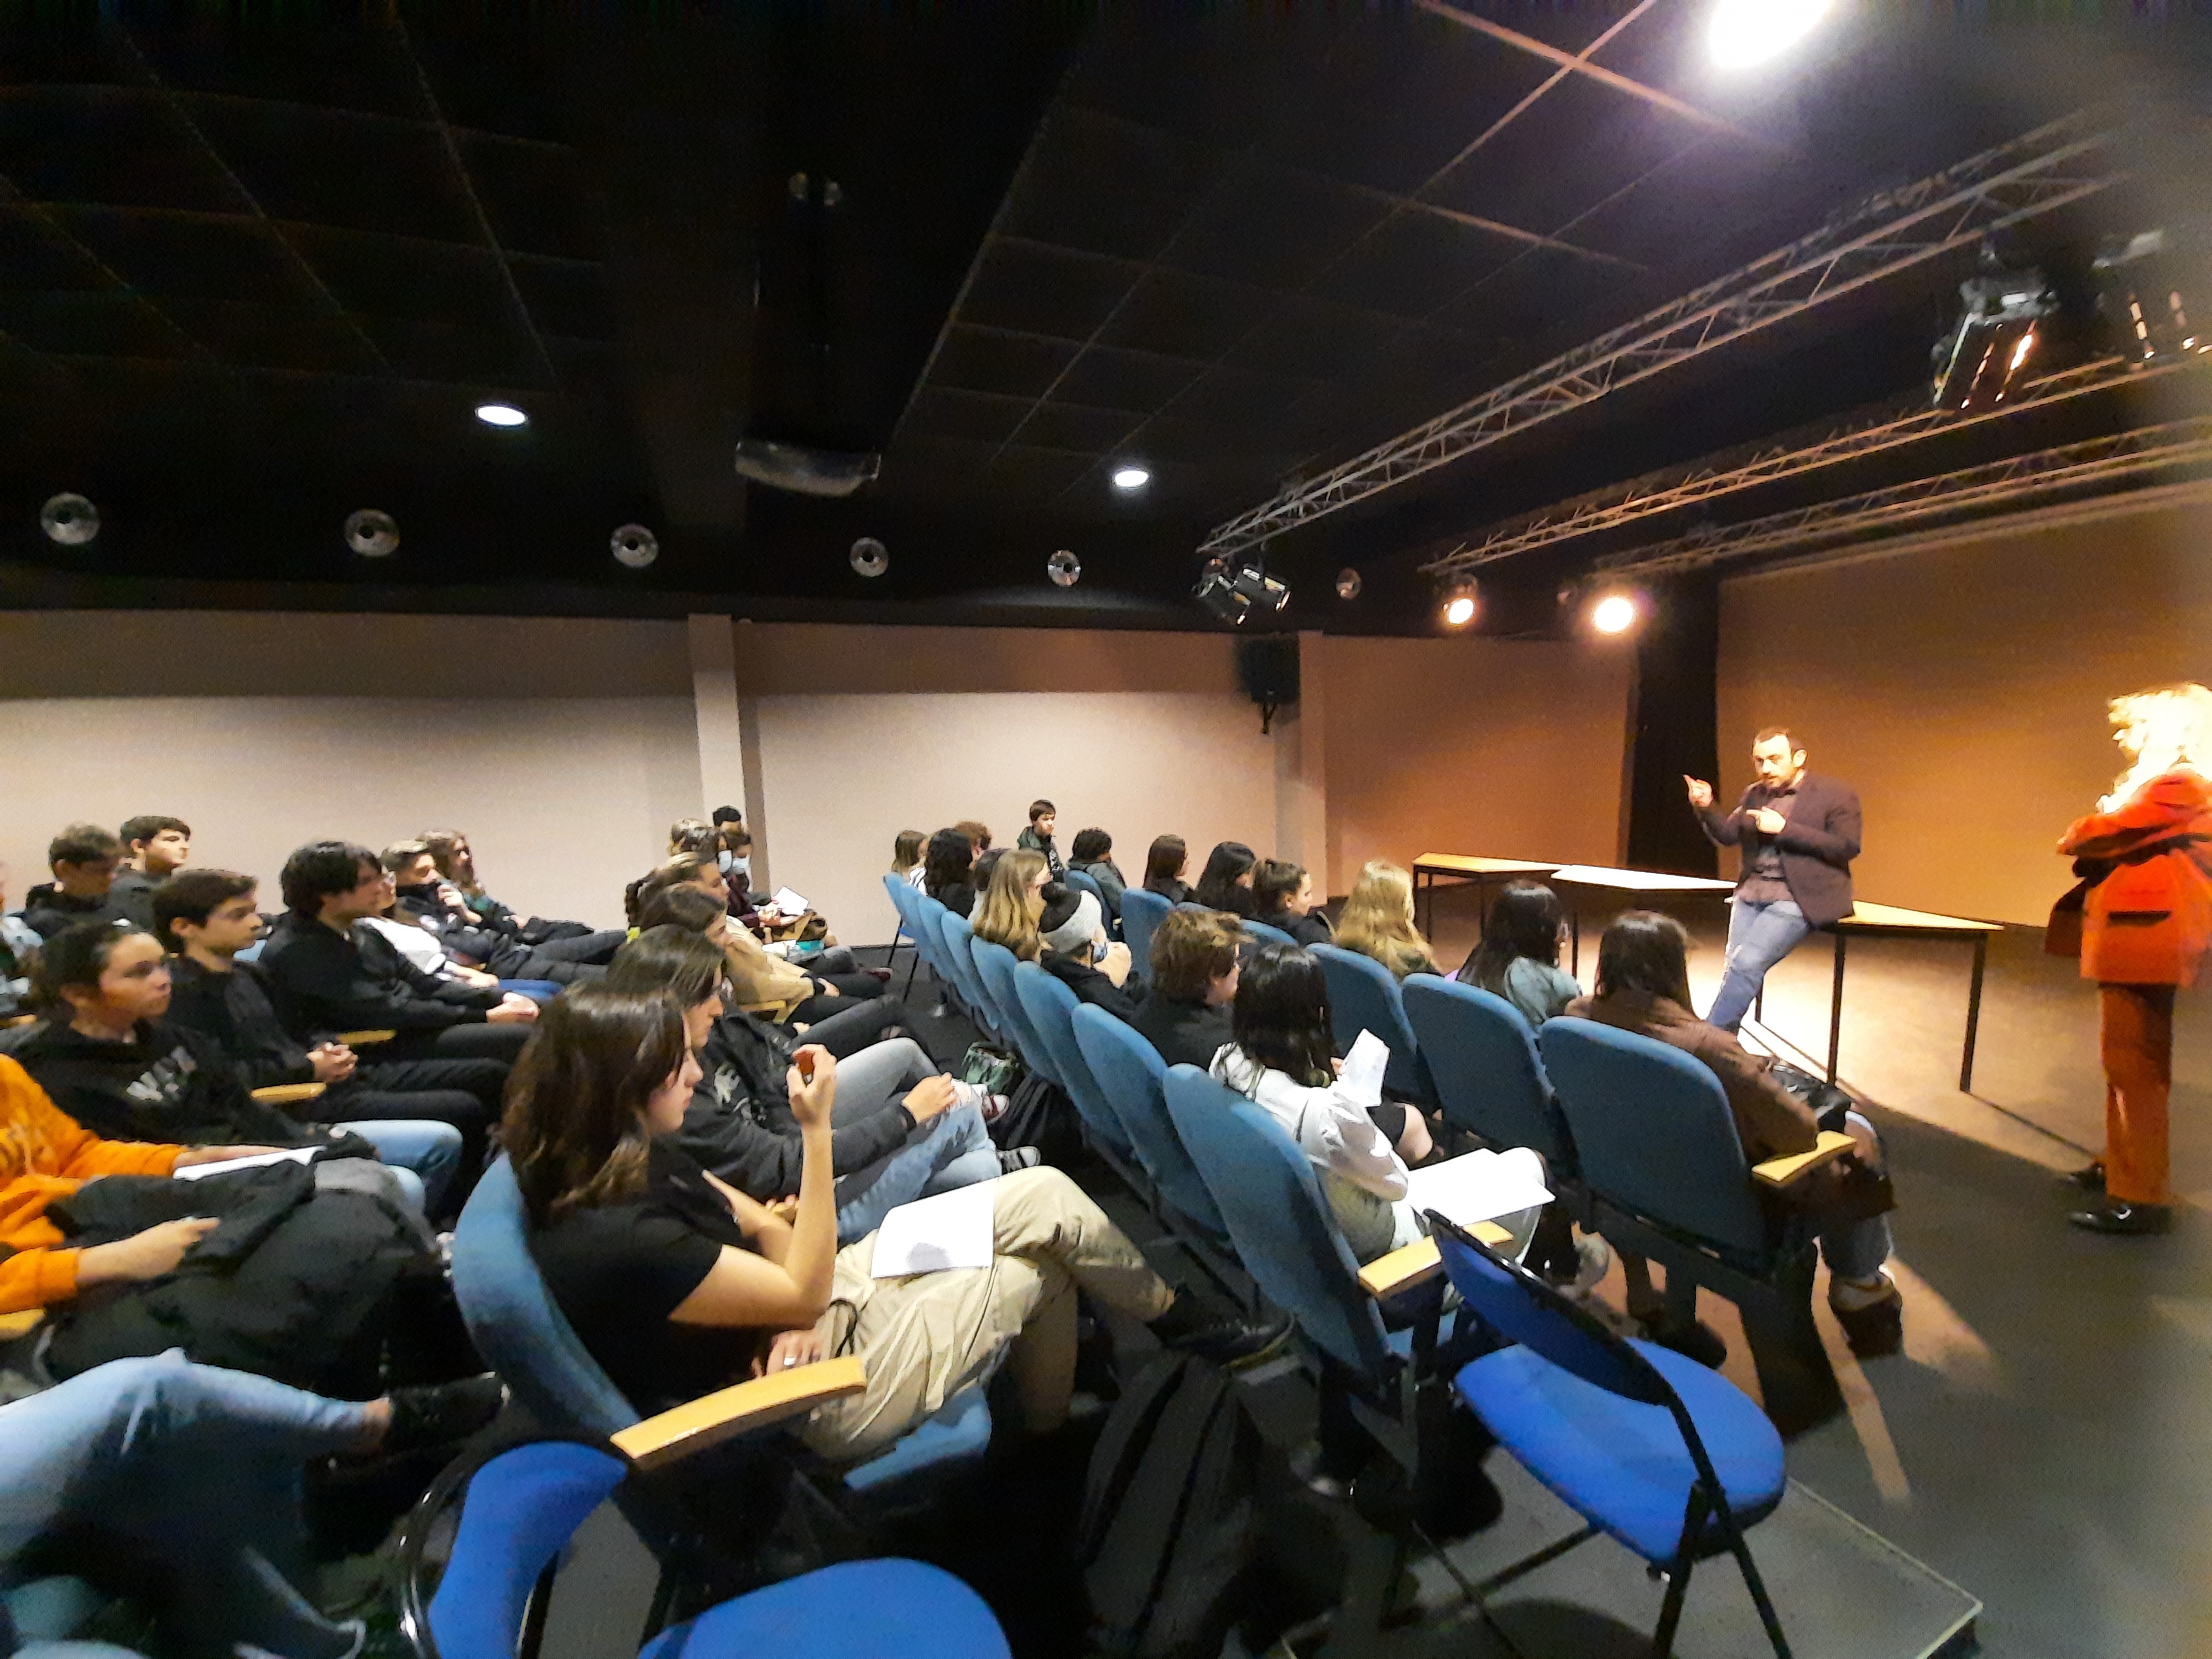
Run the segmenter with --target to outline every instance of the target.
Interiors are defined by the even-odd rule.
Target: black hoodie
[[[100,899],[77,898],[63,892],[52,883],[35,884],[26,892],[22,914],[27,923],[45,939],[51,939],[70,927],[89,921],[111,923],[129,921],[148,925],[125,900],[112,891]]]
[[[283,1028],[258,963],[234,963],[228,973],[213,972],[185,955],[171,960],[173,990],[169,1020],[212,1039],[247,1091],[268,1086],[312,1082],[314,1070],[306,1045]]]

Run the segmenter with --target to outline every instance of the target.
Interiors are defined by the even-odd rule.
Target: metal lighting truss
[[[2126,357],[2114,356],[2093,361],[2030,383],[2015,401],[1966,412],[1922,407],[1841,428],[1810,444],[1765,449],[1732,468],[1704,470],[1676,482],[1595,501],[1561,514],[1497,530],[1478,544],[1461,545],[1419,567],[1424,574],[1440,575],[1473,569],[1571,539],[1681,509],[1724,495],[2027,411],[2197,365],[2194,356],[2146,368]]]
[[[1682,537],[1651,548],[1601,560],[1598,568],[1610,576],[1643,578],[1680,573],[1740,558],[1847,539],[1973,509],[2116,481],[2131,475],[2212,464],[2212,416],[2199,416],[2063,446]]]
[[[1994,230],[2052,210],[2106,188],[2124,175],[2095,154],[2113,137],[2085,111],[2041,128],[1916,183],[1878,195],[1814,233],[1539,366],[1213,528],[1200,550],[1208,556],[1237,551],[1464,457],[1510,434],[1590,402],[1741,337],[1977,240]]]

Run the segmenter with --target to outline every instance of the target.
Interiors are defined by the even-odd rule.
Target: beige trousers
[[[799,1428],[800,1437],[816,1453],[840,1462],[861,1460],[880,1452],[963,1389],[988,1379],[1004,1361],[1012,1370],[1025,1429],[1043,1432],[1065,1420],[1073,1385],[1076,1351],[1076,1289],[1115,1309],[1148,1321],[1168,1310],[1174,1294],[1097,1206],[1060,1170],[1039,1166],[995,1181],[995,1255],[992,1267],[878,1279],[872,1276],[874,1234],[838,1252],[830,1307],[817,1327],[830,1354],[857,1353],[868,1374],[865,1392],[817,1407]]]

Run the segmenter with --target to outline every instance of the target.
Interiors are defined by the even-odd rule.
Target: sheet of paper
[[[1364,1030],[1345,1058],[1340,1081],[1340,1094],[1360,1106],[1373,1106],[1380,1103],[1382,1085],[1390,1055],[1389,1047],[1370,1030]]]
[[[1436,1210],[1463,1226],[1534,1208],[1550,1201],[1553,1195],[1543,1184],[1532,1159],[1504,1157],[1495,1152],[1485,1149],[1409,1171],[1409,1200],[1417,1211]]]
[[[876,1235],[872,1275],[879,1279],[954,1269],[988,1267],[994,1256],[995,1182],[985,1182],[894,1207],[888,1212]]]
[[[173,1170],[174,1178],[184,1180],[195,1180],[222,1173],[264,1166],[287,1161],[307,1164],[314,1158],[317,1149],[313,1147],[301,1147],[191,1166]]]
[[[786,886],[778,889],[770,901],[781,915],[787,916],[798,916],[811,908],[807,900]]]

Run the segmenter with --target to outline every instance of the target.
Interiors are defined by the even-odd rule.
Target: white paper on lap
[[[1340,1079],[1340,1093],[1351,1103],[1365,1108],[1381,1103],[1381,1090],[1391,1052],[1387,1045],[1370,1030],[1363,1030],[1345,1059]]]
[[[872,1258],[872,1277],[881,1279],[956,1269],[990,1267],[994,1253],[995,1182],[988,1181],[897,1206],[890,1211],[878,1231]]]
[[[307,1164],[315,1157],[317,1147],[302,1147],[200,1164],[173,1170],[173,1178],[190,1181],[232,1171],[270,1165],[286,1161]]]
[[[1409,1200],[1417,1212],[1434,1209],[1462,1226],[1520,1212],[1547,1204],[1553,1196],[1536,1173],[1539,1167],[1533,1157],[1509,1157],[1485,1149],[1409,1171]]]
[[[811,908],[808,901],[787,886],[778,888],[770,902],[781,915],[787,916],[800,915]]]

